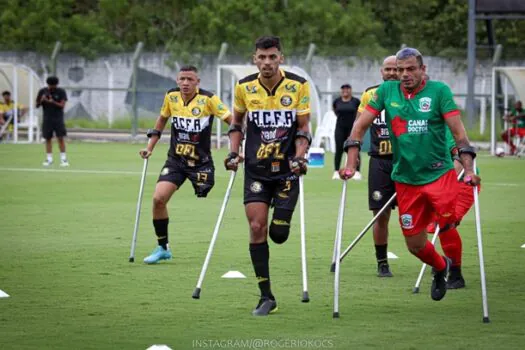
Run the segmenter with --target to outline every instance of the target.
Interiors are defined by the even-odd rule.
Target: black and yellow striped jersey
[[[257,73],[248,76],[242,79],[237,83],[235,91],[234,106],[235,111],[246,114],[247,121],[245,151],[245,169],[252,177],[264,180],[282,178],[290,174],[289,160],[295,156],[295,136],[297,132],[297,118],[308,117],[310,113],[310,102],[309,85],[306,79],[296,74],[281,70],[281,79],[271,90],[262,84]]]
[[[385,115],[385,111],[383,111],[378,115],[377,115],[370,127],[370,148],[368,154],[372,156],[392,156],[392,147],[390,139],[389,132],[386,122]],[[361,102],[358,108],[359,113],[363,112],[368,104],[373,98],[375,92],[380,85],[376,85],[366,89],[361,96]]]
[[[166,94],[160,113],[161,117],[170,119],[171,125],[171,140],[168,155],[178,160],[191,167],[198,166],[211,161],[211,133],[214,116],[224,120],[231,115],[229,110],[216,95],[203,89],[197,89],[196,95],[189,101],[185,103],[181,95],[180,88],[170,89]]]

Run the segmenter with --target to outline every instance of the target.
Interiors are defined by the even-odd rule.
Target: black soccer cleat
[[[276,312],[278,310],[276,301],[271,299],[267,297],[261,297],[257,306],[252,312],[253,317],[254,316],[267,316],[272,313]]]
[[[452,266],[449,273],[447,283],[447,289],[458,289],[465,288],[465,281],[463,277],[461,272],[461,268],[457,266]]]
[[[447,281],[450,268],[451,264],[451,260],[447,257],[444,257],[446,264],[446,268],[441,271],[435,271],[435,269],[432,270],[433,275],[433,279],[431,287],[431,298],[436,301],[442,300],[446,293],[447,289]]]
[[[390,272],[389,264],[386,262],[382,262],[378,264],[377,272],[377,276],[380,277],[393,277],[393,275],[391,271]]]

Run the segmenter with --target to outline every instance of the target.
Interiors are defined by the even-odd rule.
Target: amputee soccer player
[[[150,157],[168,121],[171,123],[171,137],[167,160],[161,170],[153,197],[153,225],[158,241],[158,245],[150,255],[143,260],[148,264],[154,264],[173,257],[168,245],[168,229],[169,219],[167,204],[174,192],[182,186],[186,179],[190,179],[197,197],[206,197],[214,184],[214,173],[215,169],[210,150],[212,125],[214,117],[219,118],[229,124],[231,123],[231,113],[216,95],[198,87],[200,81],[197,69],[193,66],[185,66],[180,69],[177,78],[178,87],[167,92],[159,116],[156,121],[155,128],[148,131],[149,142],[146,148],[139,152],[142,158]]]
[[[358,153],[362,138],[367,128],[381,111],[385,110],[386,120],[391,137],[393,156],[393,164],[392,178],[395,182],[399,211],[399,220],[409,251],[425,263],[433,267],[433,281],[431,287],[431,296],[433,300],[440,300],[446,295],[448,275],[451,263],[449,258],[439,255],[427,237],[426,227],[432,219],[433,213],[437,212],[440,228],[456,221],[455,207],[459,187],[452,161],[446,143],[446,126],[450,128],[458,147],[458,153],[465,170],[464,182],[472,186],[480,184],[480,177],[474,174],[473,159],[476,155],[470,144],[450,89],[446,84],[436,81],[426,81],[423,77],[426,70],[420,51],[412,48],[405,48],[396,53],[398,78],[402,81],[387,81],[380,85],[372,99],[357,121],[345,146],[348,150],[347,167],[341,170],[341,178],[351,178],[355,171]]]
[[[271,36],[265,36],[258,39],[255,44],[255,53],[253,59],[260,72],[240,79],[236,87],[232,126],[229,131],[231,151],[225,161],[226,168],[235,172],[241,159],[238,154],[243,134],[242,126],[246,114],[247,118],[245,149],[245,171],[244,198],[245,210],[250,229],[250,255],[261,294],[259,302],[252,314],[256,316],[265,316],[277,310],[277,304],[270,287],[268,232],[271,239],[278,244],[282,244],[288,239],[293,212],[299,196],[299,176],[306,174],[307,166],[305,155],[311,140],[309,128],[309,85],[306,79],[293,73],[281,70],[279,66],[283,61],[280,38]],[[269,207],[275,207],[268,227]]]
[[[370,157],[369,165],[368,180],[369,209],[372,210],[374,217],[395,193],[395,185],[391,178],[392,168],[392,148],[389,131],[386,122],[385,113],[383,110],[374,120],[370,128],[370,149],[368,153]],[[391,209],[395,208],[395,200],[391,206],[385,209],[382,214],[378,217],[373,226],[373,235],[377,264],[377,273],[378,277],[392,277],[387,257],[388,231],[388,225],[391,213]],[[383,81],[397,80],[396,56],[390,56],[384,59],[381,71]],[[365,109],[379,85],[375,85],[365,90],[361,97],[361,103],[358,109],[358,117]]]

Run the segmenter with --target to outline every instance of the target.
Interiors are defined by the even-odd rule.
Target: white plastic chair
[[[335,142],[335,137],[334,135],[337,118],[333,110],[325,113],[320,124],[317,128],[312,145],[312,147],[321,148],[321,147],[325,149],[325,151],[335,152],[336,147]]]

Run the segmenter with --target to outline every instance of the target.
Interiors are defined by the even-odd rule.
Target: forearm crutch
[[[336,228],[335,249],[335,255],[336,257],[340,256],[341,245],[345,211],[346,199],[347,180],[344,180],[342,190],[341,199],[340,203]],[[340,271],[340,260],[336,258],[335,265],[334,288],[334,301],[333,318],[339,318],[339,293]]]
[[[302,273],[303,291],[302,302],[309,302],[308,284],[307,277],[307,271],[306,248],[306,240],[305,225],[304,202],[304,183],[303,176],[299,176],[299,191],[300,213],[300,225],[301,235],[300,234],[301,241],[301,253]]]
[[[140,183],[138,199],[136,209],[135,223],[134,228],[132,240],[130,253],[129,262],[134,262],[136,243],[137,239],[137,235],[139,227],[141,207],[145,182],[149,158],[145,158],[144,161],[141,179]]]
[[[232,171],[231,173],[229,182],[216,224],[214,230],[211,240],[204,263],[202,267],[200,275],[198,280],[197,285],[192,295],[192,298],[199,299],[203,281],[207,270],[218,234],[219,230],[224,214],[230,195],[234,182],[236,174],[236,171]]]

